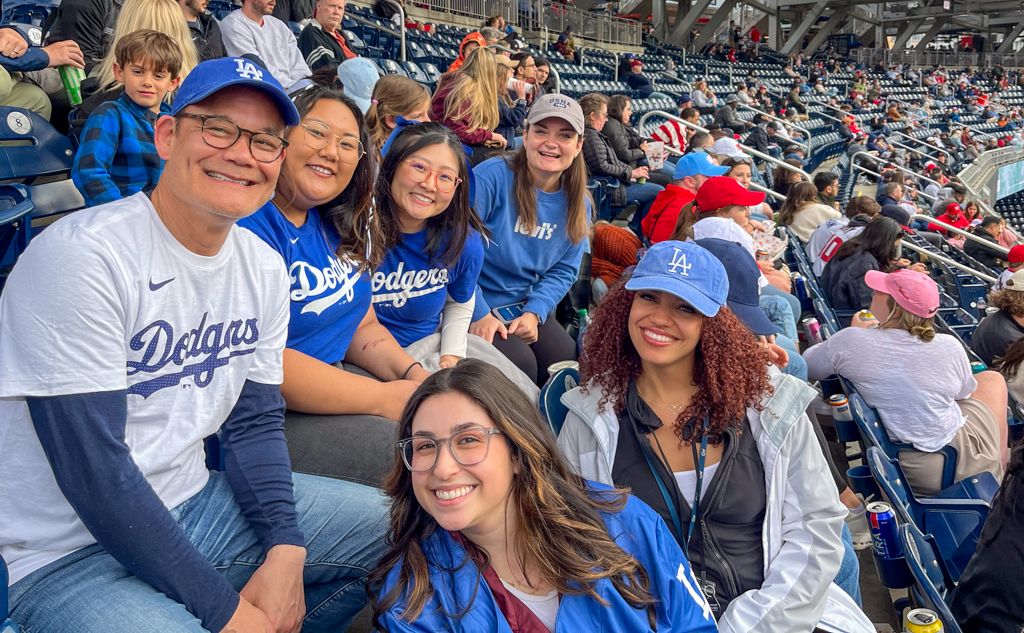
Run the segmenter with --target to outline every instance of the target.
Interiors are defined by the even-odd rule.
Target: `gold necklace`
[[[685,408],[687,401],[683,401],[678,403],[659,403],[654,401],[645,395],[640,387],[639,383],[637,381],[636,386],[638,393],[643,400],[650,405],[666,409],[676,416]]]

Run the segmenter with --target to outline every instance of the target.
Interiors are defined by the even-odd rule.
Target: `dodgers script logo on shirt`
[[[404,270],[405,262],[399,262],[396,270],[389,273],[378,272],[373,275],[372,281],[373,303],[380,303],[391,302],[394,308],[401,308],[412,298],[423,296],[446,288],[449,283],[449,277],[448,270],[444,268],[432,268],[428,270],[408,271]],[[388,294],[377,294],[380,290],[395,291]]]
[[[259,331],[256,318],[232,320],[228,323],[218,322],[207,324],[208,313],[204,313],[197,327],[190,329],[179,337],[170,323],[159,319],[144,327],[130,339],[129,345],[132,351],[142,351],[141,359],[127,361],[127,375],[132,376],[140,373],[157,374],[170,364],[180,368],[178,372],[160,375],[136,383],[128,388],[128,393],[148,397],[160,390],[179,385],[183,379],[192,376],[196,387],[204,388],[212,382],[215,370],[228,364],[232,358],[254,353],[259,339]]]
[[[299,260],[291,264],[289,272],[293,285],[299,285],[289,293],[292,301],[303,301],[311,297],[316,297],[330,293],[325,296],[308,302],[301,310],[302,315],[309,312],[319,315],[326,309],[342,300],[353,301],[354,289],[360,277],[357,267],[350,261],[330,256],[331,265],[321,269],[305,261]]]
[[[549,240],[552,239],[553,231],[557,228],[557,224],[553,224],[546,222],[535,226],[532,230],[522,224],[522,220],[517,220],[514,230],[523,235],[539,239]]]

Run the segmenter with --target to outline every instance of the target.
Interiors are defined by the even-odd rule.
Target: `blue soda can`
[[[987,370],[987,367],[985,363],[981,361],[972,361],[971,364],[971,368],[973,375]]]
[[[872,502],[866,507],[875,555],[880,558],[886,560],[897,559],[903,557],[902,548],[898,533],[896,517],[890,505],[883,502]]]
[[[791,276],[791,280],[793,284],[794,295],[801,299],[810,298],[806,280],[804,278],[800,273],[793,273]]]

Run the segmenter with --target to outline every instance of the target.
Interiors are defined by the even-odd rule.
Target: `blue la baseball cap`
[[[715,165],[710,158],[705,152],[691,152],[679,158],[673,176],[674,180],[680,180],[685,177],[691,177],[697,175],[710,176],[721,176],[725,174],[729,171],[728,167]]]
[[[182,84],[171,106],[170,115],[176,115],[187,106],[197,103],[230,86],[249,86],[263,91],[273,100],[286,124],[292,126],[300,124],[300,116],[295,106],[279,83],[266,68],[251,60],[245,58],[227,57],[202,62],[191,71]]]
[[[715,316],[721,307],[726,305],[729,292],[729,280],[723,264],[709,251],[693,243],[669,240],[654,244],[637,264],[625,286],[626,290],[655,290],[669,293],[686,302],[703,315],[710,317]]]
[[[768,336],[779,334],[779,330],[770,320],[759,304],[759,290],[758,286],[761,272],[754,259],[746,249],[737,242],[715,238],[696,239],[696,244],[710,252],[721,262],[727,272],[729,287],[727,305],[755,335]]]

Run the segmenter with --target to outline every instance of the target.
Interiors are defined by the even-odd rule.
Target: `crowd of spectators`
[[[957,479],[986,471],[1017,484],[1021,457],[1008,451],[1007,407],[1019,392],[1024,332],[1024,245],[955,175],[988,148],[1024,144],[1021,112],[998,98],[1018,77],[1003,70],[858,69],[846,86],[833,77],[847,61],[791,59],[783,91],[751,74],[720,95],[701,78],[678,101],[678,116],[647,134],[634,126],[632,97],[591,93],[572,100],[551,83],[551,62],[521,47],[514,28],[497,15],[466,36],[433,91],[405,76],[385,76],[350,48],[342,32],[345,0],[247,0],[218,22],[206,12],[206,0],[63,1],[42,48],[14,28],[0,28],[0,61],[7,70],[53,73],[65,64],[88,72],[82,105],[12,76],[7,104],[49,115],[77,106],[70,125],[80,143],[71,176],[87,205],[44,230],[16,263],[0,297],[0,407],[4,414],[0,549],[10,567],[12,615],[30,631],[106,631],[112,617],[123,630],[342,631],[368,602],[382,630],[448,630],[471,620],[482,630],[542,631],[612,622],[618,630],[875,631],[862,609],[857,551],[871,545],[864,501],[852,491],[826,439],[816,381],[841,373],[878,411],[889,437],[912,446],[898,458],[909,483],[922,496],[939,492],[943,447],[955,447]],[[901,250],[912,234],[998,278],[970,347],[991,369],[974,373],[962,342],[935,329],[940,294],[925,261]],[[826,167],[808,178],[812,135],[801,125],[820,102],[830,108],[849,157],[862,152],[869,169],[844,207],[839,174]],[[804,312],[784,257],[790,245],[803,250],[831,306],[849,326],[818,344],[799,328]],[[537,409],[540,387],[565,366],[578,366],[583,383],[561,398],[568,413],[556,438]],[[757,60],[763,51],[762,34],[732,26],[704,52],[725,61]],[[624,61],[623,80],[639,99],[667,97],[637,58]],[[940,115],[947,126],[916,153],[890,142],[892,129],[924,129]],[[937,101],[950,96],[999,128],[982,140]],[[919,80],[926,96],[908,103],[889,98],[880,78]],[[579,45],[567,27],[551,53],[578,62]],[[992,579],[983,559],[960,591],[965,595]],[[205,439],[216,435],[219,469],[207,470]],[[961,597],[965,618],[985,618]],[[594,179],[610,204],[595,205]]]

